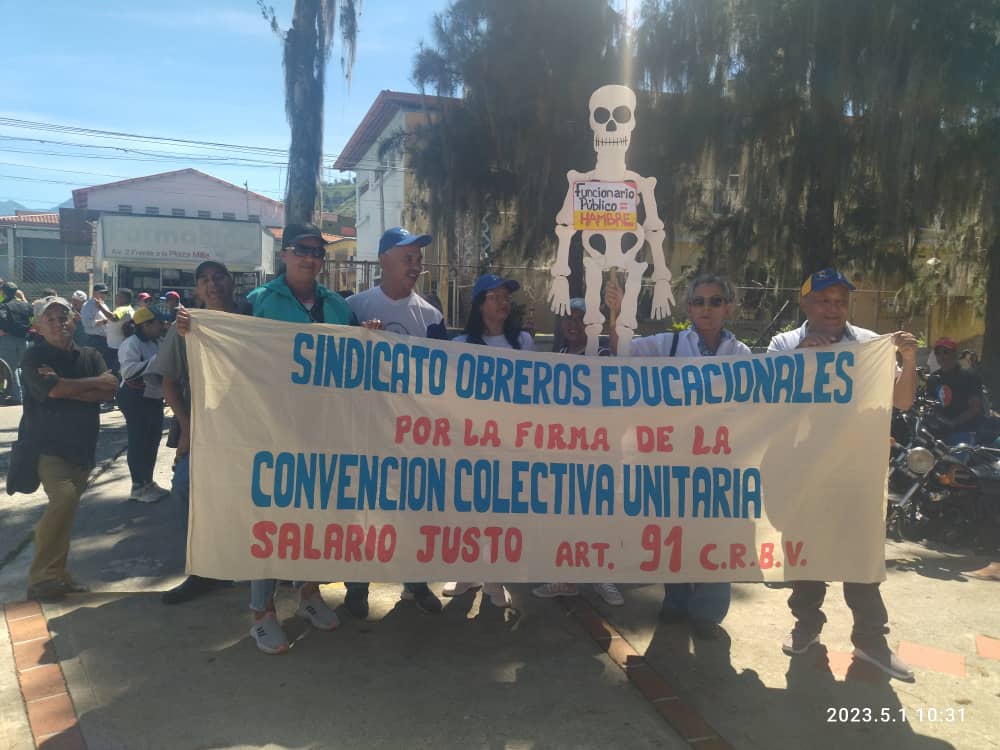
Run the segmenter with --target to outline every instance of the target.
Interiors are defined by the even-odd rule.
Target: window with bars
[[[211,218],[211,211],[205,210],[199,210],[197,213],[198,218],[202,218],[206,219]]]
[[[223,212],[221,217],[225,220],[235,220],[236,218],[235,213],[233,212]]]
[[[145,214],[154,216],[159,215],[159,208],[154,206],[146,206],[145,210]]]
[[[118,204],[118,213],[125,213],[130,214],[134,211],[132,205],[128,204]]]
[[[185,209],[181,208],[172,208],[171,211],[171,215],[175,217],[185,217],[186,213]]]

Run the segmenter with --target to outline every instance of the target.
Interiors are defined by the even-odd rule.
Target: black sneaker
[[[438,597],[432,592],[426,584],[418,584],[410,588],[404,586],[402,595],[402,599],[407,600],[413,600],[421,611],[432,614],[439,614],[442,610],[442,604]]]
[[[344,600],[344,604],[350,614],[358,619],[366,619],[369,613],[368,594],[367,590],[361,589],[349,589]]]
[[[216,588],[220,582],[215,579],[191,575],[178,585],[162,594],[160,599],[164,605],[172,605],[182,603],[195,598]]]
[[[886,644],[880,647],[863,649],[855,647],[853,654],[854,658],[874,665],[890,676],[903,681],[911,682],[915,681],[914,675],[906,663],[901,660]]]
[[[785,654],[791,656],[805,654],[813,644],[819,643],[821,630],[816,628],[807,628],[797,624],[784,640],[782,646],[782,650]]]

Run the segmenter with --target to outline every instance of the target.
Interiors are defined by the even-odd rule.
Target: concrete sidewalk
[[[360,623],[340,608],[342,627],[333,633],[316,632],[295,617],[292,591],[279,592],[279,612],[295,645],[286,656],[260,655],[248,634],[247,586],[242,583],[174,608],[161,605],[158,593],[177,582],[183,565],[184,535],[173,499],[152,506],[126,502],[129,475],[122,455],[92,483],[81,506],[70,557],[74,574],[95,592],[43,607],[45,620],[13,602],[22,599],[30,545],[0,570],[0,600],[9,604],[10,634],[0,633],[0,748],[34,748],[33,728],[45,747],[87,747],[93,750],[152,748],[686,748],[1000,748],[1000,622],[996,615],[997,584],[964,580],[959,571],[977,568],[981,561],[911,545],[886,545],[891,570],[884,590],[893,628],[890,641],[916,663],[917,683],[888,682],[876,671],[850,664],[850,618],[838,586],[830,587],[824,645],[795,660],[784,656],[778,645],[791,624],[786,591],[749,583],[736,586],[733,608],[724,625],[730,636],[719,641],[692,641],[685,626],[661,626],[655,617],[663,590],[657,586],[624,586],[627,606],[613,610],[592,597],[554,602],[532,599],[529,586],[513,585],[516,612],[480,607],[478,593],[448,600],[442,616],[427,616],[399,598],[399,585],[373,585],[371,619]],[[167,487],[172,450],[162,450],[156,480]],[[342,604],[344,587],[333,583],[322,590],[331,607]],[[21,689],[32,707],[30,723]],[[73,713],[70,726],[59,707]]]

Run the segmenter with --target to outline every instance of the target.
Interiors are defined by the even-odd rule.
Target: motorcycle
[[[942,425],[935,417],[936,402],[919,396],[911,409],[895,416],[893,424],[893,441],[890,455],[889,498],[886,523],[887,535],[892,538],[918,542],[926,539],[959,546],[972,546],[979,552],[992,553],[1000,541],[1000,449],[962,444],[950,446],[937,439],[932,429],[940,430]]]

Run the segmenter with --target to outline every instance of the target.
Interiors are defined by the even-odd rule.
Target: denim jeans
[[[686,614],[689,619],[709,621],[719,625],[728,613],[731,597],[731,585],[728,581],[719,583],[671,584],[664,584],[665,594],[662,606],[663,610],[674,610]]]
[[[177,459],[174,467],[171,489],[175,497],[180,500],[183,515],[184,525],[187,528],[189,517],[190,469],[189,453]]]

